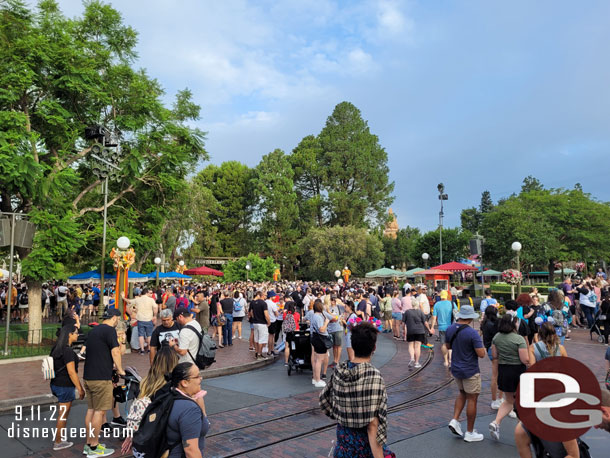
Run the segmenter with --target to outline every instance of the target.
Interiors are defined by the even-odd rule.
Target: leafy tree
[[[544,188],[541,182],[536,178],[530,175],[525,178],[524,178],[521,190],[522,193],[525,193],[533,191],[542,191]]]
[[[468,244],[472,234],[468,231],[458,228],[444,228],[442,233],[443,251],[443,262],[457,261],[460,258],[468,256],[469,245]],[[430,258],[428,262],[430,267],[440,264],[439,228],[424,234],[416,241],[416,252],[420,255],[425,252],[429,254]]]
[[[273,273],[278,266],[278,264],[270,257],[263,258],[255,254],[251,253],[248,256],[242,257],[235,261],[227,263],[224,269],[224,275],[223,280],[227,282],[244,281],[248,278],[250,280],[255,282],[270,281],[273,277]],[[246,265],[249,260],[252,267],[249,273],[246,268]]]
[[[219,246],[219,254],[226,256],[236,256],[246,254],[250,247],[250,239],[248,230],[254,201],[254,194],[250,182],[254,176],[253,171],[247,166],[236,161],[223,162],[220,166],[209,165],[198,174],[193,180],[194,186],[210,190],[216,202],[213,208],[208,210],[211,223],[215,229],[215,238]]]
[[[481,218],[481,214],[475,206],[471,208],[463,209],[460,214],[461,224],[461,228],[472,233],[476,233],[479,228]]]
[[[385,212],[393,200],[391,194],[394,188],[394,183],[388,180],[387,152],[379,144],[378,137],[370,132],[367,122],[362,119],[360,111],[350,102],[342,102],[336,106],[318,137],[322,148],[321,165],[325,173],[325,187],[327,194],[331,225],[360,226],[379,220],[385,220]]]
[[[91,149],[83,137],[85,127],[96,123],[123,131],[121,172],[118,180],[110,183],[109,214],[109,238],[129,233],[137,251],[150,241],[143,234],[153,226],[161,226],[163,212],[146,212],[152,206],[163,207],[166,198],[184,186],[184,177],[199,161],[207,157],[203,147],[203,133],[189,127],[187,123],[198,116],[199,108],[191,102],[189,90],[180,92],[172,110],[161,103],[164,93],[156,81],[130,67],[135,56],[136,32],[123,24],[119,12],[96,1],[86,3],[83,17],[68,20],[61,13],[55,1],[45,0],[39,3],[37,12],[32,12],[20,0],[6,0],[0,6],[0,85],[0,181],[1,210],[28,213],[38,227],[32,252],[24,259],[23,270],[28,282],[30,302],[30,330],[41,329],[40,284],[65,270],[57,261],[73,257],[81,249],[98,251],[100,238],[99,222],[103,208],[102,194],[98,192],[101,181],[94,176],[86,159]],[[30,341],[39,341],[39,333],[30,332]]]
[[[368,233],[366,229],[352,226],[334,226],[322,228],[313,228],[299,244],[301,254],[301,274],[303,278],[326,280],[334,279],[334,271],[342,269],[345,265],[349,267],[355,277],[363,277],[365,273],[381,267],[384,259],[382,248],[382,242],[374,235]]]
[[[299,218],[296,194],[294,190],[293,171],[287,157],[282,150],[277,149],[264,156],[256,168],[253,184],[256,194],[257,218],[260,232],[265,252],[270,253],[277,262],[286,257],[288,261],[286,264],[290,271],[296,259],[295,245],[298,237],[297,222]]]
[[[289,157],[294,174],[294,185],[298,203],[301,227],[306,231],[313,226],[322,227],[327,220],[326,207],[327,203],[324,196],[325,170],[321,163],[323,150],[317,137],[311,135],[304,137]]]
[[[394,265],[397,270],[404,266],[419,265],[421,261],[421,253],[417,253],[416,246],[418,240],[421,235],[419,229],[408,226],[398,230],[396,239],[392,239],[387,237],[382,237],[383,249],[385,255],[384,260],[384,265],[388,267]]]

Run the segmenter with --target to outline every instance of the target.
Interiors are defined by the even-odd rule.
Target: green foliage
[[[298,236],[297,222],[299,218],[296,194],[294,190],[293,171],[287,157],[282,150],[278,149],[264,156],[256,168],[255,178],[251,181],[256,194],[257,218],[265,252],[270,253],[277,262],[285,256],[289,261],[288,266],[292,266],[296,258],[296,243]]]
[[[342,102],[336,106],[319,135],[319,140],[323,151],[321,161],[326,177],[325,186],[328,197],[328,203],[331,225],[345,225],[364,226],[367,221],[384,220],[386,210],[393,200],[391,194],[395,185],[388,180],[389,169],[387,163],[387,153],[379,144],[378,137],[370,132],[367,122],[362,119],[360,111],[350,102]]]
[[[223,162],[220,166],[209,165],[198,174],[193,180],[193,186],[198,189],[208,189],[215,201],[214,207],[200,207],[200,211],[208,213],[209,219],[214,230],[214,239],[218,245],[217,254],[225,256],[237,256],[245,254],[249,251],[251,239],[248,230],[250,222],[254,197],[251,181],[254,176],[253,170],[237,161]]]
[[[541,182],[536,178],[530,175],[525,177],[522,184],[521,193],[526,193],[534,191],[542,191],[544,188]]]
[[[272,258],[270,257],[263,258],[255,254],[250,253],[248,256],[242,257],[235,261],[227,263],[224,269],[224,275],[223,280],[227,282],[245,281],[248,275],[249,280],[256,282],[268,281],[273,278],[273,273],[278,266]],[[252,267],[248,274],[247,272],[246,264],[249,260]]]
[[[483,214],[487,213],[492,210],[494,206],[492,201],[490,191],[486,190],[482,192],[481,199],[479,207],[479,211],[482,215]]]
[[[486,239],[486,257],[498,271],[511,265],[514,255],[510,247],[511,243],[516,240],[523,245],[519,258],[522,266],[533,264],[535,269],[546,270],[550,261],[568,261],[575,260],[590,261],[609,258],[610,250],[606,242],[610,234],[610,205],[593,200],[589,195],[577,189],[569,190],[557,189],[522,192],[517,196],[513,196],[498,205],[490,212],[486,214],[482,224],[482,232]]]
[[[418,253],[416,248],[418,240],[421,236],[419,228],[406,227],[398,230],[396,239],[392,239],[387,237],[381,237],[383,245],[383,250],[385,255],[384,260],[384,265],[388,267],[394,265],[396,269],[402,268],[403,264],[407,267],[414,265],[421,265],[421,253]]]
[[[300,217],[300,223],[304,233],[311,226],[322,227],[328,219],[326,207],[327,203],[324,195],[325,184],[328,180],[326,171],[321,162],[324,152],[321,146],[319,138],[312,135],[309,135],[301,140],[299,144],[293,151],[289,158],[294,174],[294,183]]]
[[[382,242],[374,235],[368,233],[366,229],[352,226],[335,226],[323,228],[313,228],[299,244],[302,268],[299,272],[299,277],[305,278],[327,280],[334,279],[334,271],[343,269],[345,265],[349,267],[355,277],[364,277],[365,273],[381,267],[384,259]]]
[[[471,208],[463,209],[460,214],[461,224],[461,228],[466,231],[473,233],[477,232],[479,228],[481,220],[481,215],[475,206]]]
[[[468,256],[469,241],[472,236],[471,232],[458,228],[444,228],[442,233],[443,253],[443,263],[453,261]],[[416,251],[421,258],[421,254],[425,252],[429,254],[430,258],[427,265],[430,267],[440,264],[439,229],[423,234],[417,241],[416,246]]]

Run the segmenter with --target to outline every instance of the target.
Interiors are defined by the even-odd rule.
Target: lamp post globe
[[[129,248],[130,244],[130,240],[125,236],[123,236],[118,238],[116,243],[118,248],[122,250],[126,250]]]
[[[522,244],[520,242],[516,241],[511,244],[511,249],[516,252],[516,257],[517,271],[521,272],[520,261],[520,252],[522,248]],[[517,291],[520,295],[522,290],[521,285],[521,280],[517,285]]]
[[[183,264],[185,264],[183,260],[181,260],[180,259],[179,264],[181,267],[185,265]]]
[[[161,264],[161,260],[162,261],[160,257],[156,257],[155,259],[154,257],[154,262],[157,266]]]
[[[424,253],[422,254],[422,258],[424,261],[425,267],[427,268],[428,261],[430,256],[429,255],[428,253]]]
[[[517,241],[516,241],[512,243],[511,247],[513,251],[521,251],[522,247],[521,243]]]
[[[246,270],[246,278],[248,282],[249,280],[249,271],[251,270],[252,266],[251,262],[249,261],[248,260],[245,266]]]

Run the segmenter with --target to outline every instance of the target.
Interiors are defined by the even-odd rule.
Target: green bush
[[[550,287],[547,285],[522,285],[522,292],[526,293],[530,293],[534,287],[538,288],[538,292],[541,294],[546,295],[548,294],[550,289],[553,289],[557,287]],[[492,294],[497,293],[511,293],[511,285],[507,284],[492,284],[491,287]],[[517,291],[517,287],[515,284],[515,292]]]

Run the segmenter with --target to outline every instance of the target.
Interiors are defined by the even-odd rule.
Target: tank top
[[[543,342],[536,342],[534,345],[534,355],[537,362],[541,360],[551,356],[561,356],[561,352],[558,344],[556,347],[553,355],[549,354],[548,349]]]

